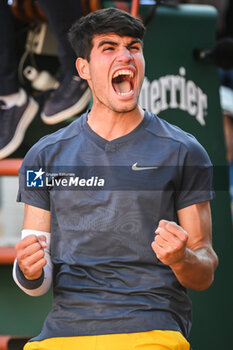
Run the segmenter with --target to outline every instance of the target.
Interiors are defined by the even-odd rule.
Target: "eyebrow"
[[[102,41],[98,44],[98,48],[102,47],[104,45],[109,45],[116,46],[120,45],[116,42],[108,40],[104,40]],[[130,42],[130,43],[125,46],[128,47],[129,47],[137,43],[141,44],[142,46],[142,41],[140,39],[136,39]]]

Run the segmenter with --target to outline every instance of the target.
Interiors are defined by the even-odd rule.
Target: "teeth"
[[[130,70],[120,70],[116,72],[113,77],[114,78],[118,77],[120,75],[129,75],[131,79],[132,78],[134,77],[134,73]]]
[[[132,89],[131,91],[125,93],[123,92],[117,92],[118,95],[123,96],[124,96],[128,95],[132,93]]]

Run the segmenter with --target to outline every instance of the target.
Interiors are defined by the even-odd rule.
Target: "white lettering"
[[[88,185],[86,186],[93,186],[93,181],[94,177],[90,177],[92,178],[88,179],[86,184]]]
[[[69,186],[75,185],[73,186],[78,186],[79,178],[80,177],[70,177],[69,184]]]
[[[207,95],[191,80],[186,81],[185,77],[186,71],[184,67],[179,67],[179,75],[168,75],[161,77],[157,80],[150,81],[145,76],[139,98],[139,104],[150,111],[155,114],[168,109],[178,109],[185,111],[192,116],[194,116],[199,123],[204,126],[205,122],[204,116],[207,114],[208,104]]]
[[[181,76],[179,77],[180,79],[180,103],[179,108],[184,111],[186,111],[186,101],[185,84],[185,79],[184,77],[186,73],[186,71],[184,67],[180,67],[179,72]]]
[[[197,114],[197,104],[196,106],[197,100],[197,95],[196,86],[193,81],[188,80],[186,89],[187,95],[187,110],[189,114],[193,116]]]
[[[169,80],[169,76],[164,76],[166,77],[162,77],[159,79],[161,86],[161,96],[160,94],[161,100],[161,109],[162,111],[168,109],[167,98],[167,92],[170,88]]]
[[[198,112],[196,116],[197,122],[198,120],[200,124],[204,126],[205,124],[204,115],[207,114],[208,103],[207,102],[207,95],[203,93],[201,89],[198,86],[197,90],[198,98]]]
[[[86,184],[86,180],[84,179],[80,179],[79,182],[79,186],[85,186]]]
[[[180,91],[180,77],[178,76],[171,75],[170,78],[170,102],[169,106],[171,109],[175,109],[178,108],[177,96],[177,92]]]
[[[65,178],[63,178],[61,182],[62,187],[63,186],[67,186],[68,182],[69,181]]]
[[[149,80],[145,77],[143,83],[139,97],[139,104],[143,106],[145,106],[145,108],[149,110],[150,109],[149,102],[149,98],[150,84]]]
[[[46,186],[54,186],[54,177],[51,178],[46,176]]]
[[[105,180],[103,179],[99,179],[98,182],[98,186],[102,186],[103,187],[105,183]]]
[[[151,112],[155,114],[159,113],[159,112],[161,109],[161,104],[159,99],[160,95],[160,88],[159,83],[157,80],[153,80],[155,81],[152,81],[150,91],[150,104],[147,105],[151,107],[150,108]]]

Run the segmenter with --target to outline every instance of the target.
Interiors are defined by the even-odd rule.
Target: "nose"
[[[132,60],[132,56],[130,50],[126,47],[124,47],[120,49],[119,54],[117,60],[120,62],[130,62]]]

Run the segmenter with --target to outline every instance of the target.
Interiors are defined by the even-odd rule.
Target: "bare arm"
[[[202,202],[185,208],[178,211],[178,217],[180,226],[173,222],[161,220],[156,231],[157,234],[152,245],[152,247],[158,258],[165,264],[170,266],[179,281],[184,287],[197,290],[203,290],[209,287],[213,281],[214,277],[214,272],[218,264],[218,259],[212,247],[212,229],[210,207],[209,202]]]
[[[23,228],[26,229],[33,229],[41,231],[50,232],[50,211],[49,211],[42,209],[26,204],[25,203],[24,219]]]

